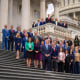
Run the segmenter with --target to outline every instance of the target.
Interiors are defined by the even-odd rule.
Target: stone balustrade
[[[32,29],[33,34],[34,32],[38,32],[38,35],[51,33],[52,34],[64,37],[71,38],[72,38],[72,31],[61,27],[59,26],[53,25],[55,24],[47,23],[49,24],[45,24],[45,25],[33,28]]]

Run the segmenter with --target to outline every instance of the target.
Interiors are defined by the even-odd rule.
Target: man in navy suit
[[[50,69],[51,71],[51,65],[50,67],[51,63],[51,59],[52,49],[51,45],[48,45],[48,40],[45,40],[45,45],[42,46],[42,58],[43,66],[43,70],[47,69],[46,68],[46,64],[49,71]]]
[[[62,27],[67,28],[68,28],[66,21],[65,20],[62,26]]]
[[[7,46],[9,37],[9,31],[7,29],[7,24],[6,26],[5,24],[4,29],[2,29],[2,48],[3,50],[5,45],[5,50],[7,50]]]
[[[59,26],[63,27],[63,24],[61,20],[60,21],[58,24]]]
[[[46,19],[46,23],[50,23],[51,21],[50,15],[48,13],[48,17]]]
[[[28,33],[28,37],[32,37],[31,38],[33,37],[32,29],[29,29],[29,32],[26,33]]]
[[[34,22],[33,21],[32,28],[37,27],[36,23]]]
[[[26,55],[25,44],[27,42],[28,38],[28,34],[25,34],[25,36],[22,40],[22,46],[24,53],[24,59],[26,59]]]
[[[45,20],[44,22],[42,17],[40,24],[40,25],[44,25],[45,24]]]
[[[8,50],[10,50],[10,45],[11,47],[11,51],[13,51],[14,40],[15,34],[15,30],[13,30],[13,26],[11,24],[11,30],[10,28],[9,33],[8,46]]]
[[[40,25],[40,20],[38,20],[36,26],[39,27]]]
[[[53,24],[55,24],[55,21],[53,17],[51,20],[52,25]]]
[[[22,39],[25,37],[26,31],[24,28],[22,35]]]

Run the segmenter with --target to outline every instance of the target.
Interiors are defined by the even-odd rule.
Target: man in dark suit
[[[62,26],[62,27],[67,28],[68,28],[66,21],[65,20]]]
[[[63,24],[61,20],[60,21],[58,24],[59,26],[63,27]]]
[[[33,37],[32,38],[33,43],[37,37],[40,42],[40,37],[39,37],[37,32],[35,32]]]
[[[13,30],[13,25],[11,25],[11,30],[10,28],[9,33],[8,46],[8,50],[10,50],[10,45],[11,47],[11,51],[13,51],[14,40],[15,34],[15,30]]]
[[[46,23],[50,23],[51,21],[50,15],[48,13],[48,17],[46,19]]]
[[[2,29],[2,48],[3,50],[5,45],[5,50],[7,50],[7,46],[9,37],[9,31],[7,29],[7,24],[6,26],[5,24],[4,29]]]
[[[32,37],[31,38],[33,37],[32,29],[29,29],[29,32],[26,33],[28,33],[28,37]]]
[[[33,21],[32,28],[37,27],[36,23],[34,22]]]
[[[48,40],[45,40],[45,45],[42,46],[42,58],[43,66],[43,70],[47,69],[46,68],[46,64],[49,71],[50,69],[51,71],[51,65],[50,67],[51,63],[51,59],[52,49],[51,45],[48,45]]]
[[[23,30],[22,37],[23,39],[25,37],[26,31],[27,30]]]
[[[40,24],[40,25],[44,25],[45,24],[45,20],[44,22],[42,17]]]
[[[26,55],[25,44],[27,42],[28,38],[28,34],[25,33],[25,36],[22,40],[22,48],[24,52],[24,59],[26,59]]]

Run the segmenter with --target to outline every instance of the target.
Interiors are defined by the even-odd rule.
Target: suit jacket
[[[10,29],[9,32],[9,39],[14,39],[15,35],[15,30]]]
[[[68,27],[66,23],[64,27],[64,23],[63,22],[62,27],[67,28]]]
[[[58,23],[58,27],[59,26],[63,27],[63,23]]]
[[[25,36],[22,40],[22,47],[26,48],[25,47],[25,43],[27,42],[28,38],[26,40]]]
[[[55,24],[55,21],[51,21],[52,24]]]
[[[36,27],[40,26],[40,23],[38,23],[37,22]]]
[[[26,33],[28,33],[28,37],[33,37],[33,33],[29,32]]]
[[[52,52],[52,48],[49,44],[48,47],[48,48],[47,50],[45,44],[44,46],[43,44],[42,49],[41,51],[44,59],[45,55],[45,54],[49,54],[50,55],[49,58],[51,59]]]
[[[65,57],[65,63],[70,63],[71,62],[71,58],[69,54],[66,56]]]
[[[3,33],[2,38],[4,38],[4,39],[8,36],[9,39],[9,30],[3,29],[2,30],[2,35]]]
[[[44,25],[45,23],[45,21],[42,22],[41,20],[40,25]]]
[[[38,36],[33,36],[32,39],[33,43],[35,39],[38,38],[40,42],[40,37]]]
[[[32,28],[37,27],[37,25],[35,24],[36,25],[32,24]]]
[[[46,23],[50,23],[51,22],[51,18],[48,19],[48,16],[46,19]]]
[[[72,41],[71,40],[69,44],[69,41],[67,42],[69,47],[70,46],[72,45]]]

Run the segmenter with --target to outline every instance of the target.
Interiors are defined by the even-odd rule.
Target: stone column
[[[40,0],[40,19],[44,18],[43,19],[45,20],[46,14],[45,16],[46,12],[45,5],[45,0]]]
[[[78,0],[75,0],[75,3],[78,3]]]
[[[71,0],[70,3],[71,4],[73,4],[73,0]]]
[[[12,24],[13,26],[13,0],[9,0],[9,28]]]
[[[59,4],[56,3],[54,6],[54,13],[55,19],[56,17],[59,21]]]
[[[65,6],[68,6],[68,0],[65,0]]]
[[[31,28],[30,23],[30,18],[31,20],[30,13],[30,0],[22,0],[22,25],[21,29],[23,30],[24,29],[29,30],[27,29]]]
[[[61,3],[61,7],[64,7],[64,0],[62,0]]]
[[[73,17],[75,20],[76,16],[75,11],[73,14]]]
[[[8,25],[8,0],[1,0],[1,26],[0,33],[2,30],[3,27],[4,29],[4,25]]]

